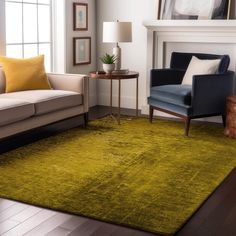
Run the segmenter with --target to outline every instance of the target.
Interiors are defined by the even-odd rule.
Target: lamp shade
[[[132,42],[132,23],[130,22],[104,22],[103,25],[103,42],[108,43],[129,42]]]

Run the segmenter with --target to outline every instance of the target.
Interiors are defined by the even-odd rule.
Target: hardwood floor
[[[116,236],[120,235],[125,236],[137,235],[138,236],[149,236],[154,235],[147,233],[98,221],[81,217],[57,212],[45,209],[16,202],[3,199],[0,199],[0,235],[7,236],[18,236],[22,235],[27,236],[40,236],[44,235],[51,236],[63,236],[67,235],[74,236]]]
[[[103,222],[53,211],[25,204],[4,199],[0,199],[0,235],[9,236],[41,236],[45,235],[50,236],[62,236],[66,235],[77,236],[152,236],[153,234]],[[236,170],[234,170],[221,185],[193,216],[176,235],[179,236],[236,236]],[[28,143],[40,139],[82,123],[82,119],[74,118],[69,122],[60,122],[60,124],[55,124],[40,130],[37,130],[32,133],[26,134],[22,136],[7,140],[0,145],[0,151],[3,152]],[[109,109],[105,107],[96,107],[91,110],[89,117],[93,119],[104,116]],[[123,110],[122,113],[130,115],[134,114],[134,110]],[[16,142],[12,145],[12,139]]]

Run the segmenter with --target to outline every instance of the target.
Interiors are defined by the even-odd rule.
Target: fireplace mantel
[[[224,31],[222,32],[228,31],[232,31],[236,32],[236,20],[154,20],[150,21],[146,21],[142,24],[149,30],[150,30],[162,32],[176,32],[180,31],[195,32],[213,32]]]
[[[150,70],[153,68],[163,68],[165,65],[164,61],[165,57],[165,47],[166,43],[193,43],[197,45],[204,43],[209,44],[228,44],[232,45],[236,47],[236,20],[152,20],[143,22],[143,24],[147,29],[147,91],[147,97],[149,94],[150,78]],[[143,112],[146,113],[146,108],[144,108]],[[236,65],[233,65],[234,69],[236,69]]]
[[[160,68],[164,67],[163,66],[163,56],[164,44],[169,42],[176,43],[180,42],[189,43],[226,43],[236,44],[236,20],[155,20],[151,21],[146,21],[142,24],[148,29],[148,56],[149,58],[148,63],[153,69],[153,66]]]

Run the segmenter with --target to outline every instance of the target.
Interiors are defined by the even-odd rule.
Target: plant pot
[[[115,64],[103,64],[103,69],[106,73],[110,74],[108,73],[112,73],[112,70],[113,72],[115,68]]]

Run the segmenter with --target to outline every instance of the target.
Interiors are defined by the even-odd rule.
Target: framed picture
[[[230,8],[231,4],[231,0],[177,0],[161,0],[160,13],[160,19],[199,19],[197,20],[216,19],[229,19]]]
[[[73,3],[73,27],[75,31],[87,31],[88,29],[88,4],[84,3]]]
[[[230,18],[231,4],[231,0],[215,0],[215,4],[216,3],[213,11],[212,18],[213,19],[228,19]]]
[[[91,62],[91,37],[75,37],[77,38],[73,38],[73,53],[74,61],[73,59],[74,65],[81,65],[90,64]]]

